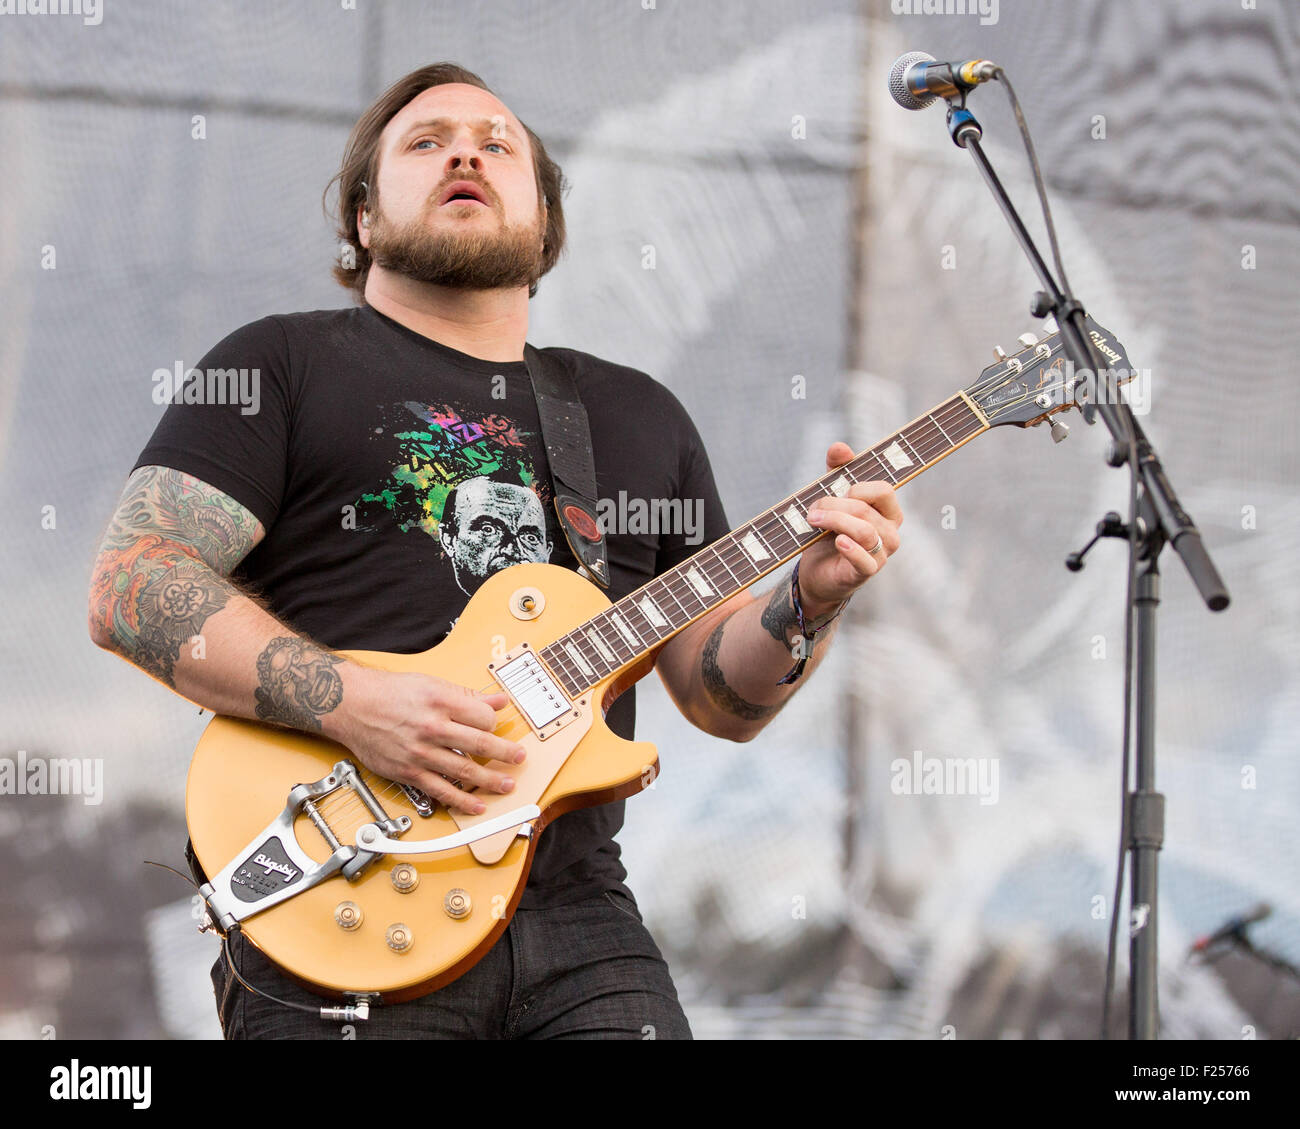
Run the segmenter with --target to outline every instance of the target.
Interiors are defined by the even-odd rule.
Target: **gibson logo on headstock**
[[[1092,328],[1089,332],[1093,342],[1098,351],[1104,356],[1113,364],[1118,364],[1122,360],[1121,355],[1107,344],[1108,339],[1096,330]]]

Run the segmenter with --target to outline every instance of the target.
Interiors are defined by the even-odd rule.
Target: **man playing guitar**
[[[195,394],[172,402],[130,476],[94,567],[89,608],[91,638],[210,711],[322,735],[339,743],[367,768],[461,813],[481,810],[480,793],[509,793],[524,746],[493,733],[507,696],[421,674],[380,670],[343,658],[338,650],[424,651],[445,636],[478,586],[500,569],[529,560],[577,567],[553,513],[551,477],[524,361],[529,299],[564,247],[560,172],[536,136],[473,74],[449,63],[419,69],[393,85],[356,123],[339,176],[340,235],[354,250],[334,272],[359,298],[357,308],[267,317],[235,331],[199,362]],[[691,1037],[665,961],[639,918],[613,838],[624,818],[621,801],[564,813],[541,836],[526,888],[505,934],[475,966],[421,998],[377,1008],[358,1035],[383,1038]],[[898,549],[902,514],[890,484],[871,480],[824,500],[807,521],[830,534],[805,549],[795,581],[811,653],[787,582],[759,599],[743,590],[661,644],[654,664],[675,703],[698,729],[735,742],[752,740],[821,661],[837,610]],[[572,350],[546,349],[572,370],[590,421],[599,494],[700,504],[703,530],[609,531],[610,597],[623,596],[729,530],[699,434],[676,397],[645,374]],[[218,958],[212,976],[226,1038],[336,1038],[337,1025],[274,1001],[322,1002],[236,934],[229,950],[248,993]],[[260,381],[258,407],[204,399],[202,377],[248,369]],[[635,703],[629,690],[608,711],[609,728],[631,738]],[[841,442],[827,450],[828,470],[849,462],[854,451]]]

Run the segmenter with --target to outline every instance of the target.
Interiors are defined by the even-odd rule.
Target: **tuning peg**
[[[1007,358],[1007,354],[1001,346],[994,346],[993,353],[997,362],[1004,362]]]
[[[1059,443],[1067,438],[1069,433],[1069,427],[1065,423],[1054,419],[1051,423],[1051,435],[1054,442]]]
[[[1018,342],[1024,347],[1028,348],[1038,344],[1038,337],[1033,333],[1028,332],[1018,336]]]

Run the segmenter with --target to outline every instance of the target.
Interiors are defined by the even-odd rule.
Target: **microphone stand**
[[[1099,524],[1096,538],[1066,562],[1074,572],[1082,567],[1082,557],[1101,536],[1126,538],[1137,560],[1133,595],[1135,632],[1136,788],[1126,792],[1127,849],[1131,858],[1129,1038],[1154,1040],[1158,1035],[1157,948],[1157,853],[1163,844],[1165,797],[1155,790],[1156,609],[1160,600],[1158,557],[1166,544],[1173,545],[1205,603],[1214,612],[1228,607],[1229,595],[1189,515],[1182,509],[1153,448],[1112,381],[1103,381],[1085,325],[1085,309],[1072,295],[1061,291],[1016,211],[980,144],[983,129],[965,105],[965,91],[948,99],[948,129],[956,146],[968,150],[1045,289],[1034,296],[1030,312],[1040,318],[1055,314],[1065,351],[1078,372],[1093,372],[1095,393],[1082,409],[1089,424],[1098,413],[1114,437],[1106,462],[1118,468],[1136,454],[1137,495],[1136,531],[1111,513]]]

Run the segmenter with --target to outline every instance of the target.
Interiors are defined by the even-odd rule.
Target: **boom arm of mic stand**
[[[1138,472],[1165,539],[1174,547],[1206,605],[1213,611],[1221,611],[1231,602],[1226,587],[1204,547],[1199,531],[1188,514],[1181,507],[1156,454],[1128,404],[1122,401],[1111,403],[1104,393],[1094,405],[1119,446],[1128,448],[1128,424],[1137,440]],[[948,125],[955,144],[968,150],[1056,308],[1063,345],[1077,370],[1098,371],[1084,327],[1084,308],[1063,294],[1025,227],[980,145],[981,127],[968,109],[950,104]]]

